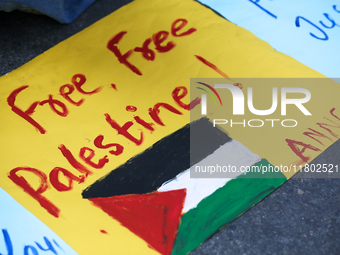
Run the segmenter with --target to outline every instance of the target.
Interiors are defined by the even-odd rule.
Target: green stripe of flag
[[[267,173],[253,173],[249,172],[246,176],[242,175],[237,178],[230,181],[200,202],[197,207],[190,210],[182,216],[176,240],[172,251],[172,255],[183,255],[188,253],[196,248],[206,240],[210,236],[217,231],[223,226],[231,222],[269,194],[288,179],[281,172]],[[263,159],[254,166],[267,165],[270,163],[265,159]]]

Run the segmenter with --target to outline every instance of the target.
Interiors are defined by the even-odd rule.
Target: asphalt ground
[[[264,199],[231,223],[213,235],[204,243],[190,254],[196,255],[207,254],[230,254],[234,255],[243,254],[269,254],[273,255],[286,254],[292,255],[315,254],[335,255],[340,253],[340,178],[307,178],[299,173],[289,180]],[[121,0],[98,0],[86,10],[71,24],[63,25],[46,16],[29,14],[16,11],[10,13],[0,12],[0,77],[19,67],[50,48],[85,28],[129,2]],[[340,165],[340,143],[338,140],[311,163],[331,163],[335,165]]]

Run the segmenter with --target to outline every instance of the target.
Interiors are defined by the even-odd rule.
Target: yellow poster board
[[[22,205],[44,222],[80,254],[116,254],[157,254],[147,243],[81,197],[82,191],[91,184],[168,134],[172,133],[190,121],[190,113],[182,104],[189,104],[190,78],[220,77],[225,76],[243,78],[264,77],[273,78],[322,78],[322,75],[287,56],[278,52],[249,32],[225,20],[195,1],[173,0],[169,1],[151,0],[136,0],[47,51],[16,70],[0,78],[0,103],[2,124],[0,130],[2,140],[1,155],[0,186]],[[279,136],[272,140],[273,146],[254,147],[251,136],[245,137],[235,131],[232,136],[274,164],[284,158],[287,164],[300,160]],[[314,114],[310,120],[294,130],[292,136],[296,140],[306,139],[302,132],[310,125],[327,115],[331,109],[338,106],[338,101],[331,95],[322,106],[310,105]],[[311,94],[323,94],[322,86],[313,88]],[[280,150],[284,148],[279,156],[272,149],[275,145]],[[322,150],[311,153],[311,159],[319,154]],[[325,142],[323,149],[331,144],[334,140]],[[334,85],[334,96],[339,91]]]

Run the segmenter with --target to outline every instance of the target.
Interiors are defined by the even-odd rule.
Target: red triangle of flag
[[[171,254],[173,244],[175,240],[185,198],[186,194],[186,189],[165,192],[156,192],[145,194],[137,194],[116,196],[110,197],[88,199],[91,201],[109,215],[120,222],[124,226],[147,242],[150,246],[162,254]]]

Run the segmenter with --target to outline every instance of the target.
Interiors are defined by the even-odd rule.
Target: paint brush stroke
[[[212,194],[218,189],[224,186],[227,182],[241,174],[237,172],[228,174],[228,178],[190,178],[190,168],[184,172],[180,174],[174,179],[164,184],[157,190],[161,192],[186,188],[187,192],[183,212],[186,212],[196,207],[200,201]],[[238,170],[242,166],[250,166],[261,160],[261,158],[239,142],[235,140],[233,140],[223,145],[213,153],[192,167],[192,172],[196,165],[203,166],[215,165],[217,164],[221,166],[229,166],[227,165],[236,166]]]
[[[216,191],[208,197],[204,199],[198,204],[196,208],[192,209],[182,216],[182,217],[172,255],[183,255],[188,253],[204,242],[210,236],[217,231],[223,226],[229,223],[238,217],[270,193],[287,180],[285,176],[281,172],[267,173],[263,175],[260,173],[253,173],[249,172],[246,176],[242,175],[237,178],[230,181],[224,186]],[[265,159],[262,160],[254,165],[260,166],[260,164],[267,165],[270,163]]]
[[[113,218],[119,221],[124,226],[147,242],[150,246],[162,254],[171,254],[171,253],[176,236],[186,193],[185,189],[166,192],[156,192],[140,195],[126,195],[104,198],[94,198],[90,200],[93,204],[101,209]]]
[[[193,165],[212,153],[222,145],[231,140],[228,135],[216,127],[206,118],[203,118],[187,125],[157,142],[140,154],[132,158],[84,190],[82,194],[84,198],[107,197],[129,194],[140,194],[149,193],[155,191],[165,182],[173,178]],[[190,146],[202,147],[205,150],[198,150],[190,155]],[[195,141],[190,143],[190,137],[196,137]]]

